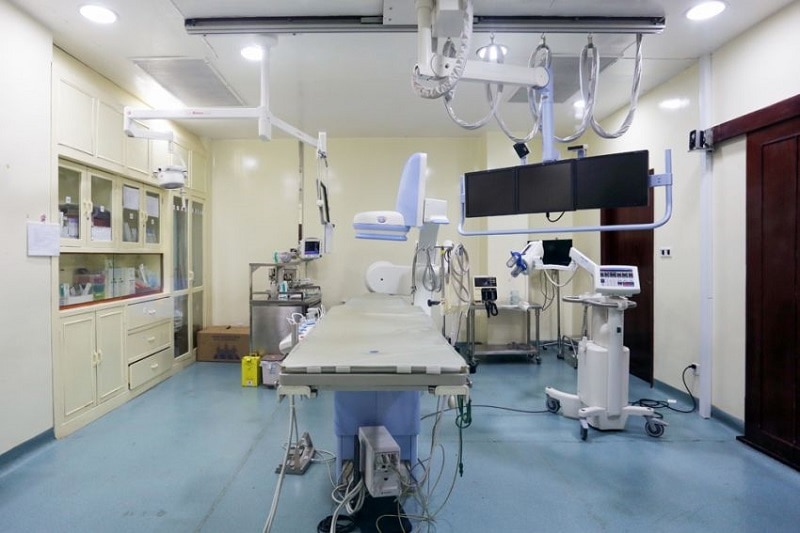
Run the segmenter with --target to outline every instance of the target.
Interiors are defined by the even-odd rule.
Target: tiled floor
[[[464,431],[464,472],[433,525],[415,523],[415,530],[445,533],[546,531],[551,532],[800,532],[800,474],[735,441],[735,431],[715,420],[703,420],[695,414],[665,413],[670,425],[661,439],[646,436],[641,419],[630,418],[627,431],[610,433],[590,431],[588,441],[579,440],[578,422],[547,413],[529,414],[475,406],[472,426]],[[288,432],[288,402],[277,403],[274,389],[240,387],[238,365],[200,362],[64,440],[49,442],[0,469],[0,532],[261,532],[276,484],[274,469],[282,457],[282,446]],[[568,391],[575,388],[576,370],[547,354],[541,366],[517,361],[483,363],[473,377],[473,403],[544,411],[544,386],[551,385]],[[314,464],[304,476],[287,476],[272,532],[313,533],[319,521],[332,512],[329,475],[325,464]],[[332,392],[323,392],[315,399],[298,402],[299,431],[310,431],[315,446],[334,451]],[[444,444],[444,473],[432,501],[435,509],[445,496],[453,476],[458,435],[453,412],[447,412],[439,434]],[[425,418],[419,440],[420,457],[428,455],[432,418]],[[666,396],[633,379],[630,398]],[[435,409],[435,398],[425,395],[422,400],[423,415]],[[441,464],[442,453],[437,452],[434,464]]]

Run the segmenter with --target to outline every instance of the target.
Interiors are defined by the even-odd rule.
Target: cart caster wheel
[[[586,441],[588,436],[588,428],[582,427],[580,429],[580,437],[582,441]]]
[[[560,401],[556,399],[549,397],[547,397],[546,402],[546,406],[547,410],[551,413],[556,413],[559,411],[560,407]]]
[[[648,436],[656,438],[660,437],[664,434],[665,426],[652,421],[648,420],[645,425],[645,430]]]

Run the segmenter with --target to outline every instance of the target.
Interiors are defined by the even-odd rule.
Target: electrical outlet
[[[671,247],[662,247],[660,248],[659,249],[659,256],[662,258],[671,258],[672,256]]]
[[[693,372],[694,376],[699,376],[700,372],[700,367],[699,363],[694,363],[694,362],[690,364],[693,365]]]

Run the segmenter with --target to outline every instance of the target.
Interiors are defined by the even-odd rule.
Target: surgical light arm
[[[256,107],[220,107],[169,109],[160,110],[124,108],[123,131],[128,137],[173,141],[173,133],[153,131],[135,126],[134,121],[162,119],[170,120],[215,119],[256,119],[258,123],[258,137],[265,142],[271,140],[273,125],[301,141],[316,148],[318,159],[327,157],[326,132],[319,132],[316,138],[303,132],[272,114],[269,109],[269,49],[278,41],[274,37],[262,36],[263,55],[261,60],[260,85],[260,105]]]

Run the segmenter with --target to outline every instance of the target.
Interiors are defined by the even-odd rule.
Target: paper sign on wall
[[[59,256],[60,238],[60,225],[55,223],[27,222],[27,256]]]

